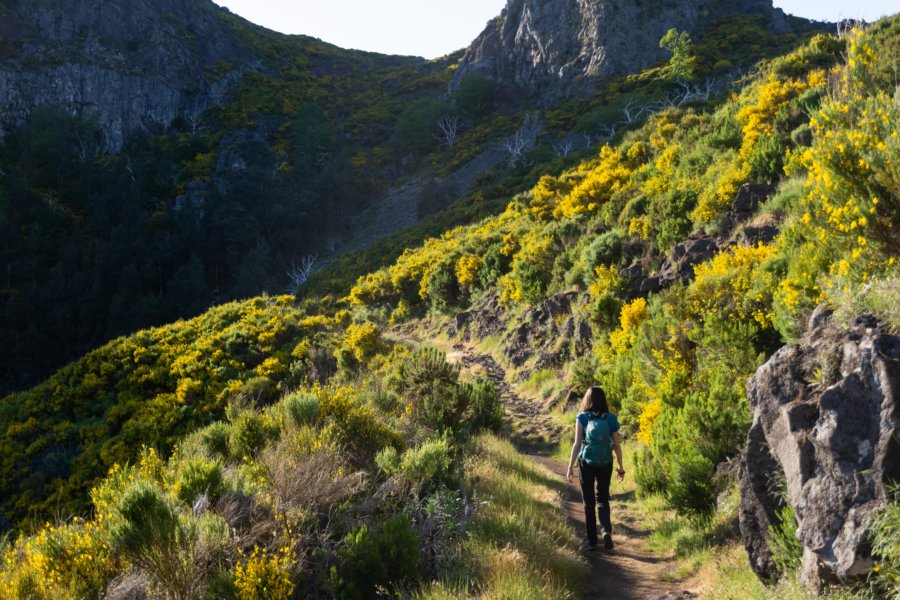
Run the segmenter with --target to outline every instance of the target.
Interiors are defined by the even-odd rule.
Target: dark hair
[[[602,414],[610,412],[605,392],[600,387],[594,386],[587,390],[582,399],[581,408],[581,412],[591,411],[597,414]]]

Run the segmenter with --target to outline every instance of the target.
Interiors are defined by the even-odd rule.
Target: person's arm
[[[617,462],[618,463],[617,478],[621,482],[624,478],[625,471],[623,467],[623,462],[622,453],[620,445],[620,437],[618,432],[614,432],[613,435],[614,446],[614,450]]]
[[[575,440],[572,447],[570,458],[566,474],[566,480],[571,483],[572,481],[573,466],[577,455],[582,444],[584,432],[583,426],[576,417],[576,431]]]

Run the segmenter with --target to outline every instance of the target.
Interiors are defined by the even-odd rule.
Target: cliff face
[[[462,60],[451,88],[469,72],[480,72],[502,83],[513,84],[530,95],[552,101],[588,85],[590,78],[635,73],[664,59],[667,55],[659,47],[659,41],[671,26],[697,35],[709,21],[732,14],[759,14],[770,18],[770,27],[778,31],[790,29],[785,14],[779,9],[774,9],[770,0],[510,0],[501,15],[492,21],[471,46]]]
[[[221,101],[230,73],[238,73],[254,63],[254,58],[227,19],[237,19],[207,0],[7,0],[0,2],[0,137],[27,121],[34,107],[44,104],[58,104],[73,112],[95,116],[105,133],[108,148],[115,150],[121,147],[127,134],[134,129],[154,130],[168,126],[175,117],[186,111]]]

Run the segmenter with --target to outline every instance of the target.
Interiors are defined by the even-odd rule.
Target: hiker
[[[619,425],[617,417],[609,412],[606,396],[600,387],[591,387],[584,395],[581,406],[581,411],[576,417],[576,434],[566,475],[567,481],[571,483],[574,463],[577,455],[579,466],[579,476],[582,493],[589,550],[596,550],[598,546],[597,517],[598,513],[601,526],[601,535],[606,549],[611,550],[614,546],[611,535],[610,507],[609,492],[613,467],[613,449],[618,464],[617,477],[618,481],[622,481],[625,473],[622,463],[622,454],[619,441]]]

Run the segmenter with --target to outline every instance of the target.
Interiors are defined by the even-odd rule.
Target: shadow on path
[[[694,594],[680,590],[677,583],[667,582],[662,579],[674,569],[673,559],[641,549],[651,532],[641,528],[638,520],[629,505],[634,499],[633,492],[614,494],[612,509],[615,549],[611,551],[600,550],[585,553],[589,566],[583,593],[584,600],[637,600],[682,599],[695,598]],[[552,472],[563,484],[563,504],[570,524],[581,536],[585,530],[584,514],[580,490],[576,481],[569,485],[564,481],[565,465],[557,460],[538,454],[531,454],[532,458]]]

